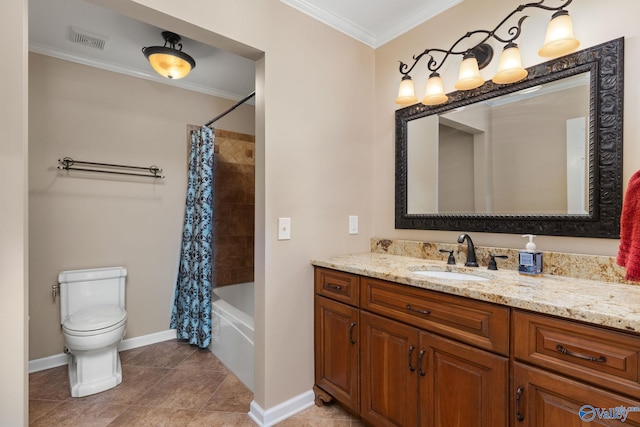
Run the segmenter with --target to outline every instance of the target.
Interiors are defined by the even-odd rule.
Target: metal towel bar
[[[60,164],[57,169],[71,171],[71,170],[80,171],[104,173],[155,178],[161,179],[165,178],[161,169],[154,165],[146,167],[113,164],[81,161],[75,160],[69,157],[65,157],[57,160]],[[140,173],[136,173],[135,171],[140,171]],[[86,166],[84,167],[76,167],[79,166]]]

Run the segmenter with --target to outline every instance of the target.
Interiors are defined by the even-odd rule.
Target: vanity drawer
[[[440,293],[407,285],[403,285],[370,278],[362,277],[361,282],[361,308],[447,337],[504,355],[508,355],[509,343],[509,309],[498,305]]]
[[[640,392],[640,336],[611,330],[567,320],[515,310],[513,316],[513,350],[516,358],[554,371],[621,392],[636,395]]]
[[[359,301],[359,276],[352,274],[324,268],[315,267],[315,293],[350,305],[357,306]]]

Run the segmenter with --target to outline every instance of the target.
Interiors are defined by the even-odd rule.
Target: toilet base
[[[82,397],[87,396],[105,391],[115,387],[122,382],[122,370],[117,345],[109,348],[93,351],[80,351],[75,354],[70,351],[69,356],[68,371],[71,397]]]

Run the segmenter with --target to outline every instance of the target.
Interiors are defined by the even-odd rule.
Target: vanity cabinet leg
[[[313,389],[315,395],[315,399],[314,401],[316,405],[316,406],[321,407],[325,405],[329,405],[334,403],[334,397],[329,394],[316,385],[315,386],[314,384]]]

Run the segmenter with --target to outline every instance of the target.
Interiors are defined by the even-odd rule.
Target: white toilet
[[[118,350],[118,345],[124,337],[127,317],[125,309],[125,283],[127,271],[124,267],[102,268],[64,271],[59,274],[58,279],[60,287],[62,328],[67,351],[70,356],[68,370],[72,397],[81,397],[101,392],[117,386],[122,380],[122,372]]]

